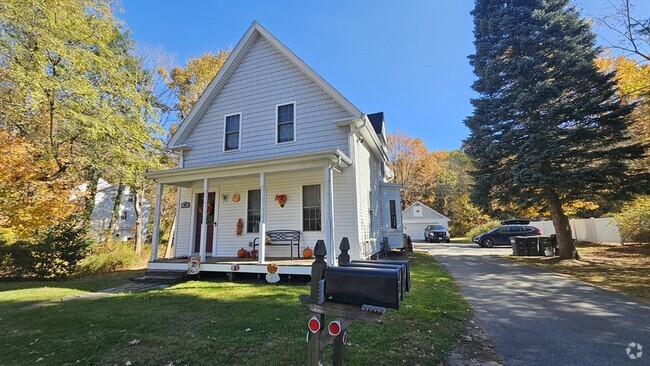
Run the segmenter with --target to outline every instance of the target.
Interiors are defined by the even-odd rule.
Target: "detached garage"
[[[448,223],[450,219],[418,201],[417,201],[405,209],[402,214],[402,219],[404,228],[404,232],[412,238],[412,240],[424,240],[424,230],[427,225],[439,224],[449,228]]]

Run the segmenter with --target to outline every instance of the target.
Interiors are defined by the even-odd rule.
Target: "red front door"
[[[212,253],[214,230],[214,221],[215,217],[214,213],[215,203],[215,192],[208,192],[207,226],[206,253]],[[195,220],[196,226],[194,252],[200,252],[201,230],[201,226],[203,218],[203,206],[204,194],[199,192],[197,199],[196,219]]]

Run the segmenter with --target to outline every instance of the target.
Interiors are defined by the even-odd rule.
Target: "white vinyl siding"
[[[358,139],[355,143],[355,162],[354,166],[357,174],[357,203],[359,242],[361,246],[361,257],[367,257],[379,251],[382,238],[381,221],[382,213],[380,207],[380,182],[378,178],[380,170],[380,164],[370,152],[365,143],[358,142]]]
[[[184,164],[185,168],[246,161],[339,149],[348,155],[348,135],[349,129],[336,126],[335,121],[349,119],[354,117],[348,112],[268,42],[263,37],[256,41],[192,130],[182,143],[192,147],[185,155]],[[287,101],[295,102],[294,143],[277,144],[276,106]],[[245,123],[241,124],[240,150],[235,154],[223,152],[224,140],[223,131],[224,115],[239,110],[245,118]]]

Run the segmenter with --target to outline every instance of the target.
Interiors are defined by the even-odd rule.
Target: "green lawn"
[[[92,290],[101,285],[107,285],[105,278],[92,280],[49,283],[22,283],[0,284],[0,365],[31,365],[38,361],[38,365],[124,365],[128,360],[134,365],[186,365],[300,365],[304,363],[307,347],[306,340],[308,313],[298,300],[298,295],[309,292],[307,285],[289,284],[271,285],[252,282],[191,281],[162,290],[113,296],[96,300],[80,300],[27,310],[23,308],[38,299],[54,299],[81,290]],[[451,279],[428,254],[411,254],[413,287],[399,311],[389,310],[382,322],[372,324],[356,322],[350,327],[346,361],[351,365],[438,364],[444,357],[444,352],[456,342],[461,324],[469,312],[469,308]],[[134,340],[140,341],[135,345],[128,344]]]

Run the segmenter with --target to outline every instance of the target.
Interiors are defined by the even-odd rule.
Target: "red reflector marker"
[[[315,334],[316,333],[320,330],[321,326],[320,321],[314,316],[309,320],[308,325],[308,327],[311,332]]]
[[[341,325],[339,321],[333,321],[329,323],[328,328],[329,334],[333,336],[337,336],[340,334],[341,330]]]

